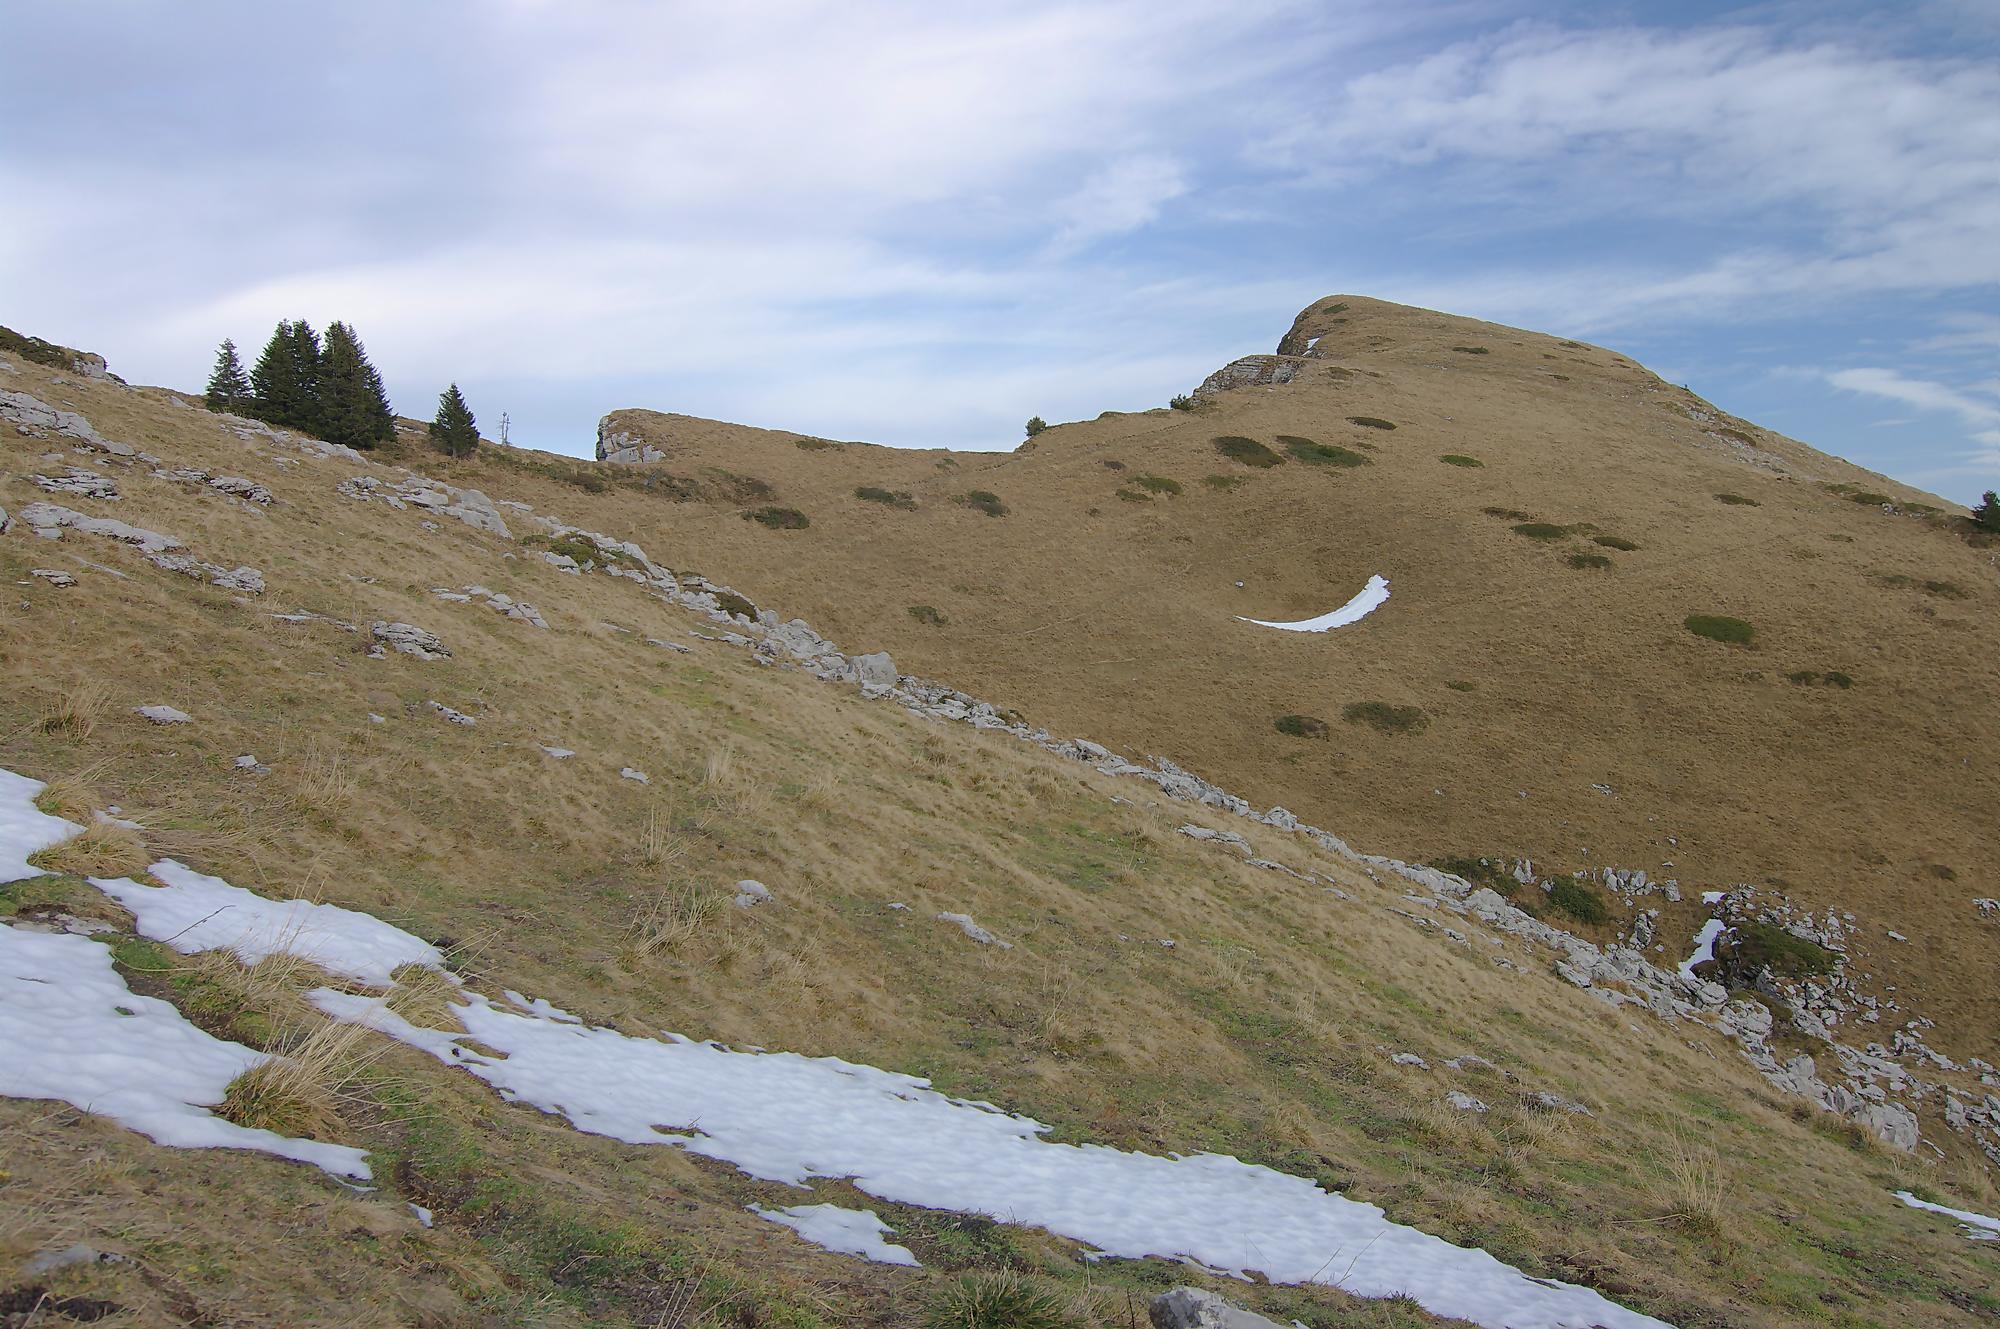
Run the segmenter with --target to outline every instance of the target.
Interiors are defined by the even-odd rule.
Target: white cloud
[[[1832,385],[1843,390],[1890,399],[1927,410],[1955,414],[1972,426],[2000,426],[2000,405],[1982,400],[1944,384],[1911,378],[1889,369],[1874,367],[1857,367],[1825,373],[1825,378]],[[1995,432],[1994,441],[2000,441],[2000,432]]]
[[[1171,158],[1153,153],[1119,159],[1093,174],[1083,187],[1055,208],[1057,215],[1068,218],[1050,246],[1050,256],[1067,256],[1095,239],[1132,232],[1156,220],[1163,205],[1187,192],[1188,186],[1180,165]]]

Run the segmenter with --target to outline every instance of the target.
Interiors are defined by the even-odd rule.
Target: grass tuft
[[[744,518],[774,529],[803,529],[811,524],[806,514],[794,508],[778,506],[765,506],[746,510],[741,514]]]
[[[1616,535],[1600,534],[1592,537],[1592,542],[1600,546],[1624,552],[1637,551],[1640,547],[1637,543],[1625,538]]]
[[[1170,495],[1180,495],[1183,491],[1183,486],[1177,481],[1167,477],[1145,474],[1136,477],[1130,482],[1151,493],[1162,493]]]
[[[343,1131],[342,1107],[356,1098],[349,1090],[365,1067],[379,1056],[384,1043],[363,1051],[368,1032],[364,1025],[325,1023],[300,1039],[291,1040],[268,1059],[242,1073],[229,1083],[217,1114],[245,1128],[269,1130],[284,1136],[327,1140]]]
[[[949,622],[948,617],[934,606],[925,604],[908,606],[906,611],[911,618],[917,622],[929,626],[944,626]]]
[[[639,959],[650,959],[685,947],[720,917],[724,904],[719,895],[692,882],[682,881],[647,900],[635,914],[629,926],[632,953]]]
[[[39,727],[42,733],[79,742],[89,737],[106,710],[109,700],[109,689],[99,680],[92,677],[70,681],[47,702]]]
[[[923,1319],[924,1329],[1072,1329],[1077,1323],[1060,1293],[1041,1282],[1008,1272],[970,1274],[938,1291],[926,1308]]]
[[[1202,483],[1209,488],[1225,492],[1235,489],[1245,482],[1247,477],[1236,475],[1211,474],[1204,476]]]
[[[141,836],[129,828],[111,822],[91,821],[80,834],[30,855],[29,864],[49,872],[79,877],[124,877],[144,869],[153,860]]]
[[[1322,444],[1310,439],[1296,436],[1281,435],[1275,440],[1283,445],[1291,456],[1308,464],[1351,468],[1369,464],[1369,459],[1357,452],[1335,445]]]

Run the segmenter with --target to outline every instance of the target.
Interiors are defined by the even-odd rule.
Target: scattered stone
[[[438,715],[451,724],[470,727],[477,723],[475,718],[432,699],[426,704]]]
[[[1418,1054],[1407,1052],[1399,1052],[1390,1057],[1393,1064],[1413,1067],[1428,1070],[1429,1066],[1426,1060]]]
[[[67,528],[132,545],[148,555],[182,548],[182,542],[172,536],[132,526],[122,521],[92,517],[55,504],[35,502],[19,511],[18,519],[39,537],[61,540],[63,528]]]
[[[110,478],[88,470],[72,466],[61,476],[34,475],[30,478],[39,487],[46,491],[75,497],[106,501],[120,500],[121,495],[116,483]]]
[[[1444,1064],[1451,1069],[1463,1072],[1477,1072],[1495,1074],[1502,1074],[1501,1069],[1489,1060],[1475,1054],[1466,1054],[1446,1060]]]
[[[574,750],[556,746],[546,745],[541,745],[541,750],[549,757],[556,760],[567,760],[573,758],[576,754]]]
[[[1237,1306],[1215,1293],[1191,1287],[1179,1287],[1153,1298],[1148,1307],[1148,1315],[1153,1329],[1284,1329],[1277,1322]]]
[[[23,1272],[29,1276],[41,1275],[80,1265],[104,1263],[124,1263],[128,1257],[115,1253],[101,1251],[85,1243],[76,1243],[64,1248],[39,1252],[28,1260],[23,1267]]]
[[[46,436],[51,433],[71,438],[91,448],[118,457],[135,457],[138,451],[129,445],[104,439],[82,415],[53,407],[25,393],[0,392],[0,419],[13,422],[21,434],[33,436]]]
[[[749,908],[772,902],[774,898],[768,887],[753,879],[744,879],[736,883],[735,905],[740,908]]]
[[[1197,841],[1223,844],[1237,849],[1246,854],[1250,854],[1252,850],[1247,840],[1236,832],[1218,831],[1195,824],[1185,824],[1177,828],[1179,833]]]
[[[376,621],[371,626],[371,633],[377,641],[397,651],[426,661],[450,658],[451,653],[434,634],[412,624],[397,622]]]
[[[957,925],[968,938],[977,943],[985,945],[994,945],[1004,949],[1011,949],[1011,943],[1002,940],[986,929],[975,922],[971,916],[961,913],[941,912],[936,915],[937,920]]]
[[[2000,899],[1990,898],[1975,898],[1971,901],[1977,909],[1981,917],[1993,917],[2000,916]]]
[[[61,570],[44,568],[34,568],[30,570],[30,577],[42,579],[57,588],[66,588],[75,586],[78,582],[74,576]]]
[[[691,647],[654,637],[644,637],[645,642],[650,645],[678,653],[685,654],[692,654]]]
[[[1525,1100],[1528,1106],[1542,1111],[1566,1113],[1576,1115],[1590,1116],[1594,1115],[1589,1108],[1581,1103],[1550,1092],[1543,1091],[1532,1094]]]
[[[1482,1114],[1489,1111],[1488,1106],[1478,1099],[1460,1091],[1453,1091],[1447,1095],[1446,1102],[1454,1110],[1476,1114]]]
[[[630,780],[643,784],[649,784],[650,780],[647,774],[630,766],[622,767],[619,773],[621,777]]]
[[[269,767],[259,762],[254,754],[244,754],[235,758],[232,763],[233,769],[260,775],[269,773]]]
[[[191,723],[192,718],[189,714],[171,706],[160,704],[154,704],[136,708],[136,713],[157,725],[174,725]]]
[[[367,714],[367,718],[370,723],[377,724],[384,724],[387,722],[385,716],[373,712]]]

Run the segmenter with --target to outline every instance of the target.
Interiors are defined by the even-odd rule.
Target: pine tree
[[[1982,503],[1971,511],[1971,519],[1975,526],[1982,530],[2000,532],[2000,495],[1990,490],[1984,493]]]
[[[329,441],[364,450],[394,438],[393,417],[379,377],[350,326],[336,321],[328,326],[320,367],[316,434]]]
[[[429,429],[430,436],[443,451],[454,457],[471,455],[476,449],[478,441],[476,421],[457,385],[453,383],[440,397],[437,414]]]
[[[317,335],[307,321],[280,321],[250,374],[258,418],[274,424],[308,431],[317,429],[321,349]]]
[[[233,340],[225,339],[220,345],[206,391],[206,407],[212,411],[242,414],[253,407],[251,384],[241,363]]]

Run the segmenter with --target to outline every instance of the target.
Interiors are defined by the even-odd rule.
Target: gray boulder
[[[436,660],[450,658],[452,653],[435,635],[417,626],[401,622],[376,621],[371,626],[371,633],[377,641],[401,653],[411,655],[421,660]]]
[[[852,656],[848,663],[850,675],[856,681],[864,683],[893,683],[897,681],[898,673],[892,657],[886,652],[877,652],[871,654]]]
[[[1153,1298],[1148,1307],[1148,1315],[1154,1329],[1285,1329],[1277,1322],[1237,1306],[1215,1293],[1191,1287],[1179,1287]]]
[[[154,704],[136,708],[136,713],[157,725],[174,725],[191,723],[192,718],[189,714],[176,708],[162,704]]]

